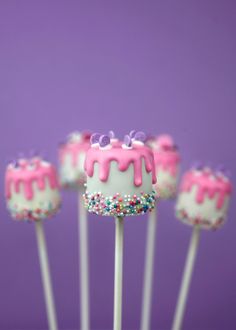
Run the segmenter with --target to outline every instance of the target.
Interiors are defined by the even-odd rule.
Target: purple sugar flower
[[[101,135],[99,139],[99,144],[101,148],[103,148],[109,145],[110,145],[110,137],[107,135]]]
[[[90,140],[91,145],[99,143],[99,140],[101,136],[101,134],[97,133],[95,133],[91,135]]]
[[[124,138],[124,143],[127,147],[131,147],[132,145],[132,139],[130,135],[125,135]]]
[[[134,138],[134,137],[136,133],[136,131],[135,130],[131,130],[129,134],[130,137],[133,138]]]
[[[136,132],[134,136],[134,140],[139,141],[144,143],[146,140],[146,134],[144,132],[140,131],[138,132]]]

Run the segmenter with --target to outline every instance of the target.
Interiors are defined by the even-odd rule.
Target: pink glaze
[[[178,167],[180,162],[180,158],[179,154],[174,145],[174,142],[171,136],[166,134],[164,134],[154,138],[153,138],[151,142],[152,142],[151,146],[153,150],[154,156],[154,158],[157,174],[159,169],[161,169],[165,171],[168,171],[172,176],[176,176],[178,171]]]
[[[161,168],[164,170],[169,172],[172,176],[177,176],[178,166],[180,162],[180,158],[179,154],[175,151],[170,150],[170,151],[157,150],[153,150],[154,155],[154,159],[156,167],[157,173],[158,171],[158,169]]]
[[[196,171],[188,171],[184,176],[181,185],[180,190],[183,192],[190,192],[193,186],[196,185],[197,187],[196,202],[200,204],[204,202],[204,199],[208,197],[208,198],[212,199],[218,193],[217,204],[217,209],[221,209],[224,204],[225,198],[231,194],[232,190],[232,186],[230,182],[221,176],[214,176],[214,173],[207,171],[198,171],[196,175]],[[214,178],[211,178],[213,174]]]
[[[149,173],[152,172],[152,180],[153,184],[156,183],[155,167],[154,162],[153,154],[150,148],[145,146],[133,145],[133,149],[123,149],[118,143],[117,145],[113,145],[111,149],[106,150],[102,150],[97,147],[92,147],[88,150],[85,161],[85,170],[88,176],[92,178],[94,171],[94,165],[97,161],[99,164],[99,177],[102,182],[106,182],[108,179],[110,171],[110,163],[115,160],[118,164],[118,169],[121,171],[126,171],[131,163],[133,163],[134,169],[134,183],[136,187],[142,185],[142,159],[144,159],[146,171]]]
[[[58,184],[56,169],[51,164],[45,165],[42,164],[40,159],[36,158],[29,161],[19,162],[19,167],[15,168],[10,165],[7,167],[5,179],[5,188],[6,198],[10,199],[12,195],[12,189],[14,189],[16,193],[20,193],[20,185],[23,184],[25,198],[29,200],[33,199],[34,195],[33,186],[33,182],[36,182],[39,190],[44,190],[46,185],[46,180],[47,178],[51,189],[55,189],[59,188],[59,182]],[[35,164],[34,169],[29,169],[30,164]]]
[[[72,164],[75,168],[77,165],[78,155],[81,153],[86,153],[87,151],[90,147],[90,142],[88,141],[83,141],[81,142],[69,142],[61,146],[59,150],[59,158],[61,163],[63,163],[66,156],[66,155],[70,154],[72,158]]]

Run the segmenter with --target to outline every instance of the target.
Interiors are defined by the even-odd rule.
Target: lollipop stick
[[[88,244],[87,221],[87,213],[85,208],[83,204],[83,191],[79,189],[78,196],[78,214],[79,240],[80,262],[80,310],[81,330],[89,330],[89,277],[88,254]]]
[[[174,319],[172,330],[179,330],[181,329],[184,313],[187,300],[188,293],[193,270],[193,268],[196,256],[199,241],[200,233],[200,228],[196,226],[193,229],[192,235],[190,243],[187,257],[183,275],[182,280],[181,287],[179,295],[176,309]]]
[[[117,217],[115,218],[116,222],[116,227],[115,248],[115,272],[114,277],[115,275],[114,286],[114,311],[113,330],[121,330],[122,322],[122,284],[123,262],[123,229],[124,231],[123,217]]]
[[[44,233],[43,224],[41,221],[36,221],[35,224],[36,233],[38,248],[39,258],[40,262],[41,274],[43,283],[44,293],[46,305],[48,321],[49,329],[52,330],[56,330],[58,329],[57,322],[55,306],[52,288],[49,266],[45,237]]]
[[[152,297],[153,270],[154,266],[155,244],[156,233],[157,217],[157,211],[156,206],[153,211],[149,214],[147,234],[146,248],[145,265],[144,281],[142,306],[141,323],[141,330],[148,330],[150,327],[151,305]]]

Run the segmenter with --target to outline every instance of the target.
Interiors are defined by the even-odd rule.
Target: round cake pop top
[[[76,132],[72,132],[68,137],[66,141],[60,145],[59,150],[59,166],[60,182],[63,187],[70,187],[75,188],[83,186],[85,182],[86,178],[84,170],[84,163],[85,155],[87,151],[90,146],[90,139],[92,139],[90,132],[81,132],[83,133]],[[93,144],[95,140],[96,140],[97,136],[93,136]]]
[[[179,153],[177,149],[171,136],[166,134],[164,134],[157,137],[151,138],[146,142],[153,150],[156,169],[157,177],[157,183],[155,186],[155,190],[157,191],[157,195],[162,199],[172,198],[176,196],[177,184],[179,172],[180,158]]]
[[[13,218],[20,220],[38,220],[50,217],[56,213],[60,207],[61,201],[60,197],[58,180],[56,170],[54,166],[39,157],[36,157],[31,159],[20,159],[11,163],[7,166],[5,178],[5,191],[7,206]]]
[[[180,219],[185,223],[192,225],[197,225],[206,229],[217,229],[223,224],[226,218],[230,196],[232,192],[232,185],[227,175],[227,171],[221,169],[221,167],[214,171],[208,167],[205,167],[199,163],[184,175],[181,183],[180,190],[176,206],[177,216]]]
[[[153,209],[155,202],[155,193],[152,189],[152,184],[156,183],[154,160],[152,151],[142,142],[137,144],[131,139],[130,135],[125,136],[124,143],[112,144],[108,136],[102,135],[99,139],[98,145],[93,144],[86,154],[85,165],[85,169],[87,176],[87,187],[84,195],[85,205],[88,211],[99,215],[124,216],[142,214]]]

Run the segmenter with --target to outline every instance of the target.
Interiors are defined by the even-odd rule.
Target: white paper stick
[[[186,261],[183,275],[182,280],[181,287],[179,295],[176,309],[174,319],[172,330],[179,330],[181,329],[183,320],[186,303],[191,279],[195,260],[199,241],[200,233],[200,227],[196,226],[193,229],[192,236],[190,242],[188,253]]]
[[[51,330],[57,330],[58,328],[57,323],[56,312],[53,294],[51,279],[48,259],[46,243],[42,221],[35,221],[35,225],[38,248],[39,258],[40,263],[41,273],[43,284],[44,294],[45,298],[47,315],[49,328]]]
[[[149,212],[148,222],[146,248],[145,262],[144,277],[143,296],[142,303],[141,326],[141,330],[146,330],[150,329],[151,306],[152,299],[152,295],[153,273],[154,267],[155,245],[156,234],[157,216],[157,210],[155,205],[154,209],[150,214]]]
[[[123,217],[116,217],[115,220],[116,224],[115,251],[115,260],[114,281],[114,311],[113,330],[121,330],[122,326],[122,288],[123,266],[123,232],[124,230]]]
[[[83,191],[81,188],[78,193],[78,212],[79,244],[80,266],[80,322],[81,330],[89,330],[90,326],[89,317],[89,272],[88,251],[88,233],[87,226],[88,228],[87,217],[87,212],[84,206],[83,199]]]

